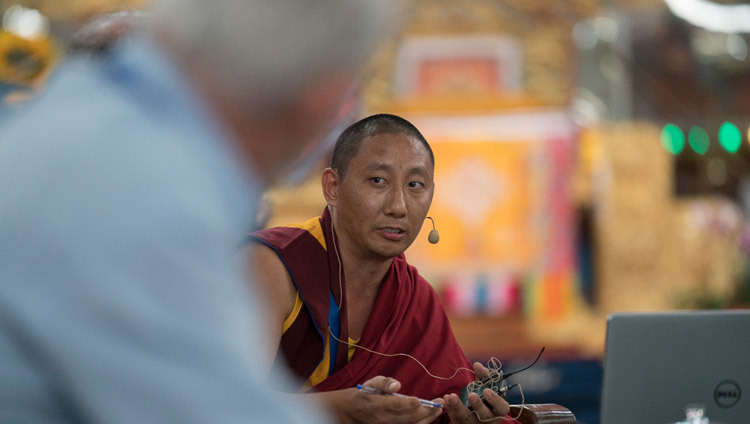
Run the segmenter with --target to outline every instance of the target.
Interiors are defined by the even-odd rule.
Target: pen
[[[359,384],[355,387],[359,390],[367,393],[376,394],[388,394],[380,390],[369,386],[364,386]],[[438,408],[442,408],[441,404],[427,400],[419,398],[418,399],[421,405],[429,407]],[[392,393],[392,395],[402,397],[412,397],[397,393]]]

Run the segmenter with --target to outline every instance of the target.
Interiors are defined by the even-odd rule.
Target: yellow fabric
[[[330,346],[331,338],[330,334],[326,341],[323,359],[305,383],[301,391],[304,392],[315,386],[325,380],[329,376],[330,358]],[[289,316],[285,319],[283,326],[283,334],[288,330],[297,318],[303,306],[303,301],[297,291],[293,309]],[[349,345],[347,346],[348,362],[351,362],[356,349],[359,339],[348,338]]]
[[[324,356],[322,360],[318,366],[311,375],[305,383],[305,386],[313,387],[325,380],[329,376],[330,360],[330,343],[331,337],[329,336],[326,341],[324,352]]]
[[[329,335],[327,339],[323,358],[321,362],[305,383],[305,387],[308,388],[314,387],[323,381],[328,378],[330,365],[330,343],[333,338]],[[348,338],[349,345],[348,346],[348,362],[351,362],[356,349],[355,345],[360,341]]]
[[[354,354],[356,350],[356,345],[358,344],[359,340],[360,339],[356,339],[348,338],[349,345],[348,346],[348,362],[351,362]]]
[[[329,375],[330,361],[330,335],[326,340],[323,359],[305,383],[301,391],[303,393],[326,379]],[[285,320],[283,326],[283,334],[287,331],[298,317],[303,305],[303,302],[297,290],[293,309],[289,316]],[[349,352],[349,360],[351,360],[351,356],[354,352]]]
[[[291,326],[296,319],[303,305],[303,302],[298,292],[297,291],[293,309],[289,316],[284,320],[282,334],[286,332]]]
[[[330,334],[326,339],[324,355],[320,363],[305,383],[302,389],[304,391],[315,386],[325,380],[329,376],[330,360],[330,348],[331,338]],[[314,236],[324,250],[328,250],[322,227],[320,223],[320,217],[316,217],[301,223],[288,225],[288,227],[304,229]],[[303,302],[298,291],[296,294],[294,306],[290,314],[285,320],[283,326],[283,332],[287,331],[298,317],[303,305]],[[349,346],[347,351],[348,355],[348,359],[350,362],[355,350],[355,346]],[[356,344],[358,340],[349,339],[349,343]]]
[[[328,337],[325,344],[324,355],[320,363],[302,387],[303,392],[325,380],[328,377],[330,364],[330,337]],[[287,227],[300,228],[310,232],[320,244],[327,251],[327,246],[322,228],[320,224],[320,217],[316,217],[301,223],[288,225]],[[297,291],[293,309],[289,316],[285,319],[283,326],[283,332],[287,331],[298,317],[303,305],[302,299]]]
[[[316,217],[301,223],[288,225],[287,227],[298,228],[304,229],[314,236],[321,245],[325,251],[327,247],[320,220],[319,222],[320,217]]]

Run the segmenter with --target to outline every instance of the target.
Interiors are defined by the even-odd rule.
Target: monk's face
[[[380,134],[368,138],[363,141],[355,157],[350,160],[344,179],[340,180],[332,203],[336,211],[336,229],[340,237],[346,237],[357,254],[372,258],[392,258],[404,252],[418,235],[430,206],[434,192],[433,167],[427,150],[418,140],[403,134]]]

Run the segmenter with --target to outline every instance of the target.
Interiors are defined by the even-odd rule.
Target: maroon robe
[[[289,329],[281,337],[280,354],[294,373],[302,380],[307,380],[323,358],[329,326],[338,308],[335,303],[343,299],[339,314],[340,330],[334,333],[339,340],[348,340],[345,283],[338,278],[344,279],[335,250],[330,213],[326,210],[313,224],[319,228],[276,227],[251,234],[255,239],[275,250],[288,270],[305,306]],[[461,367],[472,368],[455,339],[443,308],[435,291],[406,260],[402,253],[393,259],[391,266],[384,277],[375,303],[358,345],[378,352],[390,354],[405,353],[417,358],[433,375],[450,378]],[[402,356],[386,357],[357,348],[351,362],[347,364],[347,345],[331,339],[331,352],[335,352],[335,360],[327,378],[314,387],[314,391],[329,391],[354,387],[377,375],[393,377],[402,383],[401,393],[431,400],[449,393],[459,394],[460,390],[475,378],[472,372],[462,369],[452,378],[447,380],[432,378],[415,360]],[[278,357],[275,366],[280,362]]]

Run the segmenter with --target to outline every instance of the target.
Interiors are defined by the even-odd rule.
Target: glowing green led
[[[704,129],[698,126],[693,126],[690,130],[688,134],[688,142],[692,149],[697,153],[701,154],[701,155],[705,154],[708,150],[710,143],[709,135]]]
[[[685,143],[685,137],[680,128],[673,124],[666,124],[661,133],[661,138],[662,144],[667,151],[673,154],[679,154],[683,150]]]
[[[724,122],[720,127],[718,135],[719,141],[722,147],[730,153],[734,153],[738,150],[741,145],[742,140],[742,136],[738,128],[733,124],[729,122]]]

